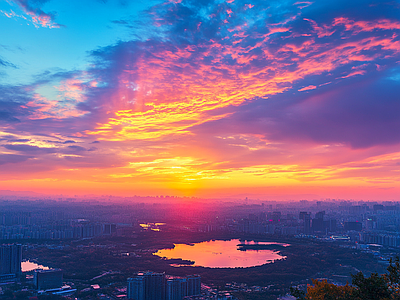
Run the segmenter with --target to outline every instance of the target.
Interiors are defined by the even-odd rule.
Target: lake
[[[21,262],[21,266],[22,272],[26,272],[38,269],[49,269],[49,268],[42,265],[36,264],[38,263],[30,262],[29,260],[27,261],[23,261]]]
[[[278,250],[291,245],[272,242],[261,242],[245,241],[234,239],[232,240],[215,240],[192,244],[175,244],[174,249],[163,249],[156,252],[155,255],[169,259],[179,259],[193,261],[195,266],[199,266],[215,268],[222,268],[251,267],[273,262],[287,257],[279,255]]]

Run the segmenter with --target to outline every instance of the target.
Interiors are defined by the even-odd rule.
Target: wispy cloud
[[[215,189],[237,185],[242,187],[270,185],[279,186],[290,185],[300,189],[300,183],[311,187],[313,182],[330,187],[351,185],[360,186],[380,182],[380,186],[397,186],[394,180],[400,137],[397,132],[400,125],[398,96],[400,88],[396,73],[400,73],[400,22],[393,15],[399,8],[389,3],[371,7],[364,0],[344,5],[342,0],[318,2],[298,1],[217,1],[181,0],[154,5],[144,13],[141,21],[125,19],[113,22],[131,29],[134,38],[96,49],[90,53],[90,64],[87,69],[73,72],[41,74],[30,86],[0,86],[0,119],[5,137],[0,144],[8,156],[0,157],[0,163],[9,157],[11,162],[44,178],[48,171],[61,178],[85,178],[74,170],[96,168],[96,172],[87,171],[86,179],[94,182],[131,183],[158,183],[160,188],[174,184],[181,189],[202,188],[201,182],[207,182],[207,187]],[[17,1],[25,11],[40,17],[44,2]],[[48,14],[49,19],[41,25],[55,24],[54,15]],[[25,169],[16,167],[15,174]]]
[[[50,0],[6,0],[9,2],[13,2],[17,4],[24,14],[21,15],[16,13],[12,10],[9,12],[1,11],[4,15],[10,18],[14,18],[15,17],[20,18],[31,21],[34,26],[38,28],[40,27],[55,28],[59,28],[65,26],[55,22],[56,14],[48,12],[48,14],[41,9],[44,4]]]

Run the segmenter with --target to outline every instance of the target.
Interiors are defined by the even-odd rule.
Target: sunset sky
[[[0,190],[25,191],[53,194],[169,195],[207,197],[251,197],[288,199],[307,196],[372,200],[400,200],[400,1],[337,0],[297,1],[237,0],[79,0],[4,0],[0,5]]]

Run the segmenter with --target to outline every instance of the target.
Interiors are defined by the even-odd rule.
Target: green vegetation
[[[241,300],[275,300],[280,296],[281,292],[279,291],[277,292],[235,292],[231,293],[236,299]]]
[[[102,285],[112,282],[124,282],[137,271],[148,270],[179,276],[195,273],[201,275],[204,283],[222,286],[230,282],[238,282],[253,285],[283,285],[287,287],[296,283],[305,283],[308,278],[330,277],[334,275],[340,275],[339,279],[346,281],[350,279],[350,273],[360,270],[369,275],[368,270],[376,272],[384,272],[385,268],[368,254],[352,249],[339,247],[335,244],[315,241],[273,236],[268,239],[264,237],[258,241],[265,241],[285,243],[292,245],[287,247],[280,247],[279,252],[287,259],[251,268],[221,269],[187,266],[177,268],[170,265],[171,263],[180,264],[187,264],[191,262],[176,260],[166,260],[152,254],[156,250],[173,246],[173,243],[194,243],[214,239],[228,239],[237,238],[257,240],[257,236],[246,236],[210,233],[166,232],[146,232],[138,234],[135,238],[127,237],[115,237],[99,238],[77,242],[73,242],[53,247],[39,246],[31,247],[24,256],[46,266],[64,269],[64,279],[79,284],[91,284],[96,283]],[[109,273],[99,278],[97,278],[104,273]],[[128,256],[122,253],[131,253]]]
[[[400,299],[400,267],[399,257],[390,261],[390,265],[387,269],[387,273],[380,275],[377,273],[373,273],[367,278],[361,271],[352,276],[352,285],[347,284],[343,286],[339,286],[334,284],[328,283],[327,280],[317,281],[319,280],[313,280],[313,286],[308,286],[307,292],[292,288],[291,293],[299,300],[391,300]]]
[[[6,290],[3,295],[0,296],[1,300],[26,300],[30,299],[41,300],[70,300],[71,298],[58,295],[51,295],[53,294],[47,295],[42,295],[36,296],[32,293],[28,291],[14,291],[13,293],[12,289],[6,289]]]

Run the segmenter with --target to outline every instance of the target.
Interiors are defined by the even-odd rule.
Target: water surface
[[[240,251],[238,246],[239,244],[254,245],[276,245],[277,249],[288,246],[288,244],[277,243],[273,242],[246,242],[236,239],[226,241],[220,240],[215,240],[192,244],[175,244],[174,249],[163,249],[156,252],[155,255],[169,259],[176,259],[189,260],[194,262],[194,266],[199,266],[215,268],[227,268],[244,267],[242,268],[257,266],[273,262],[276,260],[287,258],[285,256],[281,256],[278,250],[271,250],[265,249]]]
[[[48,269],[50,268],[42,265],[36,264],[38,263],[31,262],[28,260],[29,261],[25,261],[21,262],[21,266],[22,272],[26,272],[38,269]]]

